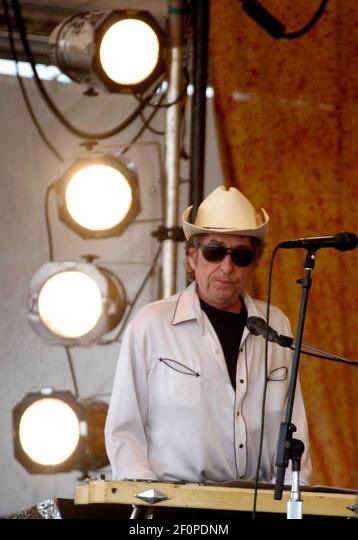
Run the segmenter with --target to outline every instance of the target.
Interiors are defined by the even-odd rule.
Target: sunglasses
[[[232,260],[235,265],[242,267],[247,267],[253,262],[254,258],[254,252],[246,247],[228,248],[226,246],[205,244],[199,244],[200,249],[201,248],[203,256],[207,261],[212,262],[216,262],[221,261],[225,258],[227,254],[230,254]]]

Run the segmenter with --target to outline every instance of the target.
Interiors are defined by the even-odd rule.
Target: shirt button
[[[241,415],[240,414],[239,410],[237,413],[237,416]]]
[[[242,379],[240,379],[240,383],[244,383],[244,380]]]
[[[244,446],[245,445],[241,444],[240,443],[239,448],[243,448]]]
[[[240,479],[243,479],[244,477],[244,475],[242,475],[241,474]]]

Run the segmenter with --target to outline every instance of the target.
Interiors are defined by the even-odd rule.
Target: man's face
[[[253,272],[254,262],[245,268],[233,263],[230,253],[228,254],[220,261],[208,261],[203,257],[202,248],[190,248],[188,259],[189,263],[195,274],[199,297],[210,305],[219,309],[235,312],[239,312],[241,308],[240,296]],[[249,237],[227,234],[214,233],[199,236],[201,245],[217,245],[224,246],[228,248],[239,248],[237,247],[252,249],[251,243]]]

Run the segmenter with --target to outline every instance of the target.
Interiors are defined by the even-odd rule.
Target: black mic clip
[[[278,333],[274,340],[272,341],[283,347],[291,348],[293,344],[294,340],[291,336],[280,335]]]
[[[279,335],[274,329],[267,325],[266,321],[262,318],[253,316],[247,318],[246,326],[252,335],[260,335],[263,337],[268,339],[268,341],[275,343],[283,347],[291,348],[294,341],[292,337],[283,335]]]

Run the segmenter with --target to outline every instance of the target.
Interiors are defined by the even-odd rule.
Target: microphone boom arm
[[[255,316],[251,316],[247,318],[246,326],[251,334],[255,335],[259,335],[272,342],[286,348],[289,348],[294,351],[296,347],[296,344],[292,336],[281,335],[267,324],[263,318]],[[314,347],[308,345],[302,344],[301,353],[320,358],[348,364],[349,365],[358,366],[358,362],[335,354],[326,352]]]
[[[314,347],[308,345],[302,344],[301,353],[308,355],[317,357],[323,359],[339,362],[354,366],[358,366],[358,362],[339,355],[334,355],[336,354],[326,352]],[[295,343],[290,347],[293,351],[295,348]]]

